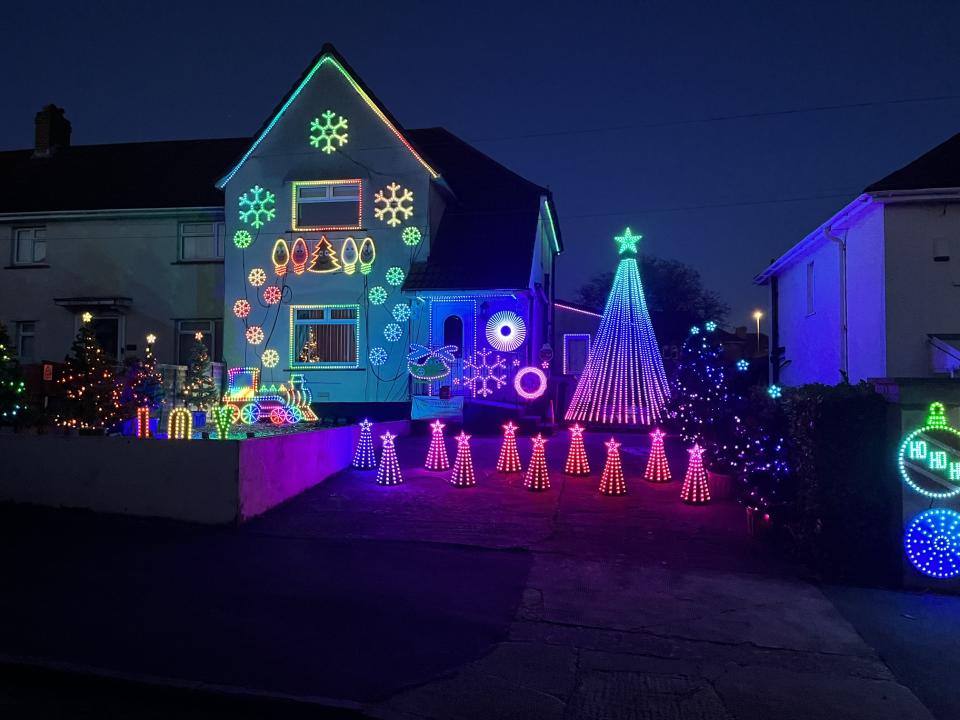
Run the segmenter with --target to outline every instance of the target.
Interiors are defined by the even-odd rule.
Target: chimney
[[[69,147],[71,132],[71,124],[65,117],[63,109],[49,103],[35,115],[35,144],[34,157],[49,157],[59,149]]]

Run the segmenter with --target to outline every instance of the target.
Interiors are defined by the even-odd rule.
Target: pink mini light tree
[[[512,423],[512,421],[508,421],[508,423],[502,426],[504,431],[504,436],[496,466],[496,471],[500,473],[517,473],[522,472],[522,468],[517,445],[516,434],[517,426]]]
[[[656,427],[650,434],[652,439],[650,453],[643,477],[647,481],[657,483],[669,482],[671,479],[671,474],[664,447],[664,440],[666,433]]]
[[[542,434],[538,434],[533,440],[533,452],[524,481],[524,487],[531,491],[544,491],[550,488],[550,480],[545,455],[545,445],[547,441],[543,438]]]
[[[565,464],[564,473],[569,476],[586,476],[590,474],[589,462],[586,453],[583,435],[584,428],[580,427],[577,423],[569,428],[571,435],[570,444]]]
[[[709,504],[710,496],[707,477],[702,458],[705,449],[696,444],[688,450],[690,457],[684,480],[681,489],[681,498],[684,503],[695,505]]]
[[[359,425],[360,429],[360,434],[354,455],[352,464],[354,468],[362,470],[368,470],[373,469],[377,466],[371,430],[373,424],[368,419],[364,419]]]
[[[380,437],[383,442],[380,462],[377,471],[376,482],[381,485],[396,485],[403,482],[394,442],[396,436],[388,431]]]
[[[621,444],[612,437],[605,444],[607,448],[607,456],[604,468],[602,472],[599,492],[604,495],[611,496],[625,495],[627,491],[619,448]]]
[[[425,469],[433,471],[444,471],[450,469],[450,462],[448,456],[443,433],[445,426],[437,418],[430,426],[432,430],[432,435],[425,462]]]
[[[456,438],[458,445],[450,481],[451,484],[457,487],[470,487],[476,485],[476,481],[471,452],[469,444],[470,436],[462,431]]]

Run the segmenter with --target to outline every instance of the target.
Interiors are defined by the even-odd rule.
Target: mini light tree
[[[684,503],[695,505],[709,504],[710,496],[706,472],[703,463],[704,449],[696,444],[689,451],[690,457],[684,480],[681,489],[681,498]]]
[[[135,360],[128,366],[125,383],[120,400],[122,413],[125,418],[137,417],[137,423],[143,415],[140,410],[146,408],[148,419],[150,414],[160,408],[165,394],[162,377],[156,366],[156,359],[153,349],[156,339],[156,335],[150,334],[146,336],[144,358]]]
[[[85,430],[104,430],[113,426],[118,421],[120,392],[112,363],[97,342],[91,322],[92,314],[84,313],[80,327],[71,347],[71,353],[65,360],[66,365],[57,383],[65,388],[65,399],[63,410],[57,417],[57,425]]]
[[[669,482],[672,478],[664,447],[664,439],[667,434],[659,428],[655,428],[650,434],[651,438],[651,447],[650,452],[643,476],[644,480],[657,483]]]
[[[533,440],[533,450],[530,462],[524,480],[524,487],[531,491],[544,491],[550,489],[550,480],[545,455],[545,445],[547,441],[543,438],[542,434],[538,434]]]
[[[601,477],[599,492],[604,495],[611,496],[625,495],[627,491],[619,448],[621,444],[612,437],[605,444],[607,448],[607,457]]]
[[[432,432],[431,439],[426,458],[424,467],[428,470],[437,471],[444,471],[450,469],[450,464],[443,434],[443,430],[445,426],[438,418],[430,425]]]
[[[396,436],[388,431],[380,436],[383,443],[381,456],[376,476],[376,482],[381,485],[396,485],[403,482],[394,443]]]
[[[470,487],[476,485],[476,481],[471,451],[469,444],[470,436],[462,431],[456,438],[458,445],[450,481],[451,484],[457,487]]]
[[[183,394],[186,404],[198,410],[206,410],[216,405],[219,400],[219,393],[211,373],[209,352],[206,345],[203,341],[203,333],[198,331],[195,335],[195,340],[191,348]]]
[[[516,434],[517,426],[512,423],[512,421],[508,421],[508,423],[502,426],[504,431],[504,436],[496,466],[496,471],[502,473],[517,473],[522,472],[522,468],[517,445]]]
[[[376,458],[374,449],[371,429],[373,425],[367,418],[358,424],[360,428],[360,434],[355,451],[352,464],[355,469],[364,470],[370,470],[377,467]]]
[[[590,474],[589,462],[586,453],[583,435],[584,428],[580,427],[577,423],[569,428],[571,435],[570,444],[565,464],[564,473],[569,476],[586,476]]]
[[[0,424],[15,423],[24,408],[24,402],[25,384],[19,363],[10,345],[10,340],[5,326],[0,322]]]

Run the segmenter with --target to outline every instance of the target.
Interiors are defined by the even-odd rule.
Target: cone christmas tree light
[[[508,421],[508,423],[502,426],[504,431],[504,436],[496,467],[497,472],[504,473],[515,473],[522,472],[522,468],[519,455],[516,438],[516,430],[519,428],[511,422],[513,421]]]
[[[594,343],[565,416],[567,420],[612,424],[648,424],[656,422],[665,416],[665,407],[669,399],[669,389],[658,344],[650,321],[636,259],[637,245],[641,237],[627,228],[623,235],[616,237],[621,257]]]
[[[458,445],[457,451],[450,480],[451,484],[458,487],[468,487],[475,486],[476,482],[471,452],[469,444],[470,436],[462,432],[456,437]]]
[[[531,491],[544,491],[550,489],[550,482],[545,455],[545,449],[546,439],[542,437],[542,434],[538,434],[533,440],[533,452],[524,481],[524,487]]]
[[[643,479],[650,482],[669,482],[671,479],[671,474],[664,448],[664,440],[666,433],[656,427],[650,435],[652,439],[650,452],[644,474]]]
[[[210,356],[207,346],[203,340],[204,334],[199,330],[195,335],[195,341],[191,347],[183,393],[184,399],[187,404],[198,410],[206,410],[218,404],[220,394],[212,377]]]
[[[564,470],[564,473],[569,476],[585,476],[590,474],[590,470],[588,460],[585,449],[583,434],[584,429],[577,424],[575,424],[569,428],[571,435],[571,439]]]
[[[711,500],[707,481],[707,477],[702,458],[704,450],[696,443],[689,451],[690,458],[681,490],[681,498],[683,502],[696,505],[706,504]]]
[[[364,419],[359,425],[360,429],[360,434],[353,459],[352,464],[354,468],[362,470],[368,470],[373,469],[377,466],[373,443],[371,428],[372,424],[368,419]]]
[[[625,495],[627,491],[619,448],[621,444],[612,437],[605,444],[607,448],[607,456],[604,468],[602,472],[599,492],[604,495],[613,496]]]
[[[110,428],[117,421],[119,414],[120,389],[116,381],[112,360],[108,358],[98,343],[92,324],[93,316],[88,312],[82,315],[82,322],[71,348],[71,355],[66,358],[65,366],[57,383],[64,387],[65,399],[56,420],[59,425],[87,430],[102,430]]]
[[[424,467],[429,470],[436,471],[444,471],[450,469],[450,464],[444,439],[443,432],[444,425],[437,418],[435,422],[430,424],[432,431],[431,441],[428,450]]]
[[[380,437],[383,442],[381,455],[376,477],[376,483],[383,485],[396,485],[403,482],[398,460],[396,454],[394,442],[396,436],[388,431]]]

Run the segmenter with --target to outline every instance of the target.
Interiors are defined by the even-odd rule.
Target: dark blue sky
[[[949,2],[592,2],[280,2],[48,2],[5,8],[0,149],[30,147],[34,112],[50,101],[66,107],[77,144],[248,135],[255,130],[326,40],[333,42],[395,116],[407,127],[443,125],[526,177],[554,189],[567,249],[559,265],[559,293],[569,297],[589,273],[611,268],[616,260],[612,236],[627,224],[645,235],[644,250],[688,262],[732,305],[731,322],[749,323],[748,312],[767,297],[750,283],[753,275],[873,181],[960,130],[960,5]],[[957,98],[734,119],[715,118],[838,105],[953,95]]]

